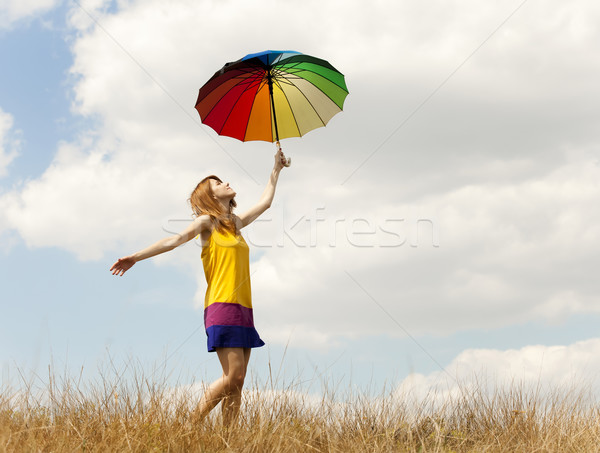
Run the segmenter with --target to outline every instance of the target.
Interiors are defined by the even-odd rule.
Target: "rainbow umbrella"
[[[267,51],[247,55],[238,61],[227,63],[200,89],[196,107],[203,123],[213,128],[218,134],[235,138],[242,141],[260,140],[278,143],[280,139],[301,136],[314,129],[326,125],[335,114],[341,111],[348,92],[343,75],[326,61],[294,51]]]

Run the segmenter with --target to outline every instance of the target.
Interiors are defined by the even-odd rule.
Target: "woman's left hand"
[[[127,256],[119,259],[114,263],[110,269],[113,275],[123,276],[125,272],[131,268],[136,262],[135,256]]]

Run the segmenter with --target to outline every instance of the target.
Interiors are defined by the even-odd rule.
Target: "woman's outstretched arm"
[[[187,242],[205,230],[211,228],[210,216],[204,215],[197,218],[184,230],[179,234],[164,238],[160,240],[148,247],[131,255],[120,258],[114,263],[110,269],[113,275],[119,275],[121,276],[137,262],[160,254],[172,250],[180,245]]]
[[[248,210],[239,216],[241,223],[241,228],[245,227],[261,215],[264,211],[270,207],[274,197],[279,175],[281,170],[287,161],[280,147],[274,157],[275,160],[273,169],[266,187],[258,203]]]

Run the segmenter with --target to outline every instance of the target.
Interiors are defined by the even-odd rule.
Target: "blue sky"
[[[5,64],[1,76],[3,85],[2,96],[3,111],[11,112],[15,120],[15,129],[27,132],[25,145],[33,151],[29,153],[24,153],[11,165],[10,180],[15,182],[28,177],[40,175],[50,163],[53,155],[53,148],[47,144],[55,143],[69,133],[70,125],[66,120],[69,115],[69,95],[65,91],[67,70],[72,60],[60,31],[46,29],[40,21],[34,21],[21,28],[13,30],[3,31],[1,44],[2,54]],[[59,124],[59,118],[63,119],[64,125]]]
[[[272,164],[273,147],[264,143],[238,143],[200,125],[193,107],[198,88],[224,63],[267,48],[292,48],[327,59],[345,74],[350,93],[344,110],[325,128],[283,144],[295,163],[281,175],[275,205],[245,233],[251,244],[256,325],[269,346],[253,352],[252,373],[260,381],[268,379],[268,361],[278,367],[283,358],[283,375],[312,383],[324,378],[360,387],[398,385],[411,373],[424,376],[422,385],[459,366],[498,377],[507,356],[553,381],[563,377],[564,356],[572,358],[569,368],[577,376],[594,376],[600,369],[596,344],[599,315],[597,269],[599,238],[598,89],[597,6],[591,2],[504,2],[494,5],[458,0],[451,2],[381,2],[369,9],[360,2],[345,2],[343,13],[335,5],[304,1],[298,18],[312,21],[315,33],[278,19],[272,0],[262,2],[262,16],[241,2],[127,2],[8,2],[0,11],[0,53],[2,57],[0,115],[9,126],[0,129],[0,157],[17,154],[6,164],[0,158],[0,216],[2,309],[1,354],[3,383],[17,385],[19,372],[43,381],[48,365],[93,379],[111,356],[119,368],[133,360],[150,369],[157,364],[202,381],[220,373],[216,357],[206,352],[201,305],[205,286],[197,244],[191,243],[165,256],[139,263],[122,279],[107,272],[114,259],[141,248],[184,225],[190,215],[185,200],[198,180],[212,172],[223,176],[237,191],[241,209],[258,199]],[[478,363],[464,361],[468,351],[477,351]],[[270,29],[257,28],[249,18],[271,24]],[[407,242],[390,247],[393,237],[406,237]],[[292,15],[294,2],[277,7]]]

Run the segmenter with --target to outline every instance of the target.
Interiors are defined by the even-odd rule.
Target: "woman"
[[[204,178],[193,191],[189,200],[196,218],[188,227],[179,234],[165,238],[134,254],[119,259],[110,269],[114,275],[122,275],[137,262],[174,249],[199,235],[202,243],[202,260],[208,286],[206,292],[204,318],[209,352],[216,351],[224,374],[208,388],[198,406],[195,414],[199,420],[203,418],[221,401],[224,424],[229,424],[237,418],[241,402],[241,394],[252,348],[265,345],[254,327],[251,300],[248,247],[239,230],[250,224],[271,206],[280,172],[287,162],[280,147],[275,156],[275,163],[267,185],[258,203],[238,217],[232,213],[237,205],[234,198],[237,193],[228,185],[215,176]]]

